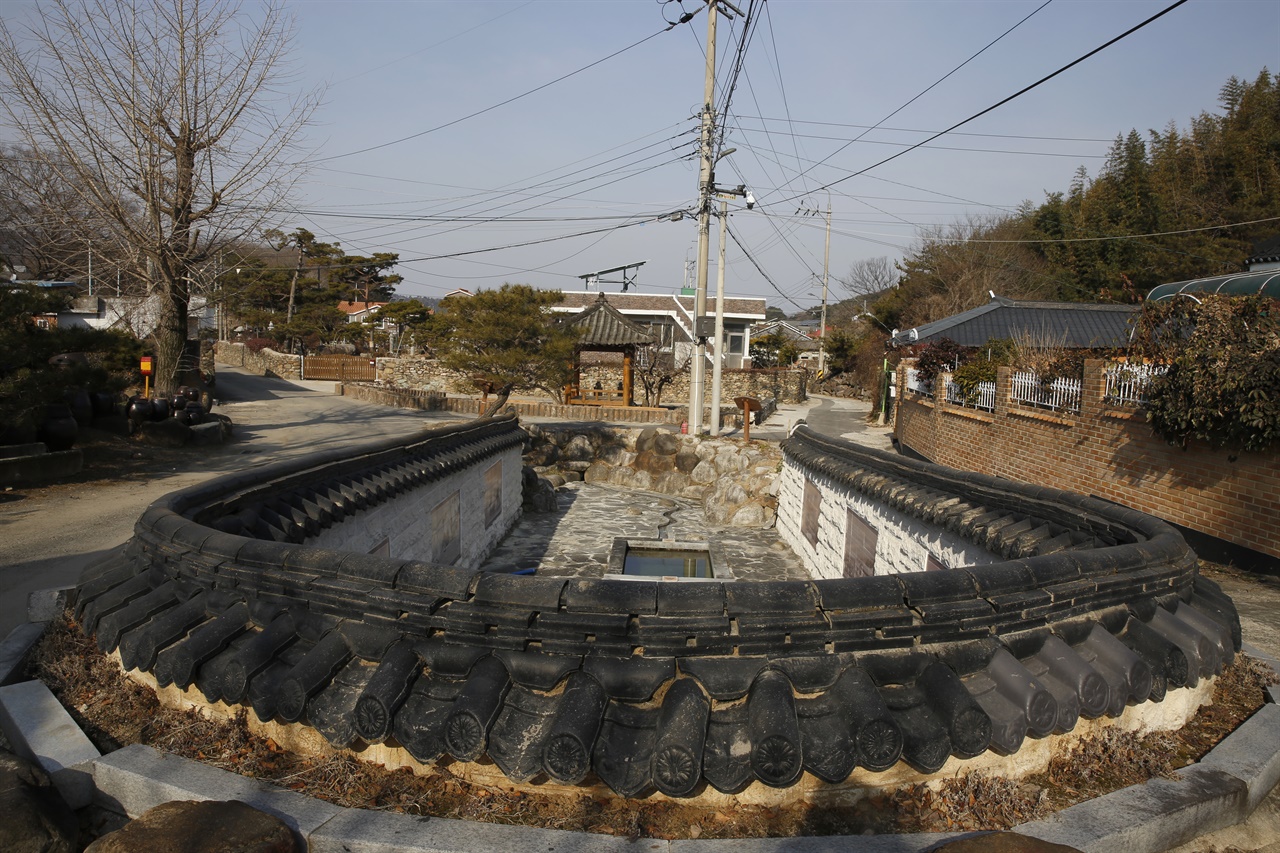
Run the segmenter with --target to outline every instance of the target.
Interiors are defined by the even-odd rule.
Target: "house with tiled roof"
[[[561,302],[551,309],[561,314],[579,314],[591,307],[602,295],[612,308],[651,337],[664,352],[669,352],[680,362],[692,353],[695,341],[695,297],[636,293],[602,293],[586,291],[564,292]],[[751,326],[765,320],[766,299],[725,297],[724,306],[724,367],[735,368],[749,365]],[[712,322],[716,308],[716,298],[708,297],[706,304],[707,323]],[[716,349],[714,340],[708,339],[708,349],[713,358]]]
[[[1073,349],[1121,348],[1128,345],[1130,322],[1138,308],[1134,305],[1013,300],[993,294],[988,303],[946,318],[905,330],[894,330],[892,340],[894,347],[949,339],[962,346],[973,347],[982,346],[992,339],[1029,337]]]

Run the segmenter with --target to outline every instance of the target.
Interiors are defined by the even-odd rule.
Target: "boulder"
[[[158,421],[143,421],[139,426],[138,434],[141,441],[147,444],[165,447],[184,447],[190,439],[190,427],[181,423],[176,418],[165,418]]]
[[[652,449],[659,431],[656,427],[647,427],[640,432],[636,439],[635,446],[635,450],[637,454],[641,454]]]
[[[715,466],[711,461],[703,459],[689,474],[689,479],[695,484],[709,484],[713,483],[717,480],[718,476]]]
[[[596,452],[590,440],[587,436],[579,434],[573,436],[565,445],[561,453],[561,458],[572,461],[590,461],[595,458]]]
[[[693,447],[686,446],[681,448],[676,455],[675,462],[676,468],[681,472],[687,474],[691,473],[701,460]]]
[[[221,444],[224,439],[223,427],[220,421],[214,421],[195,425],[190,428],[189,443],[194,446],[205,446]]]
[[[633,466],[638,470],[644,470],[656,476],[675,469],[675,454],[667,455],[660,454],[655,450],[649,450],[638,454]]]
[[[945,842],[933,848],[934,853],[991,853],[1081,853],[1075,848],[1008,831],[977,835],[972,835]]]
[[[238,801],[172,801],[152,808],[120,829],[99,839],[86,848],[85,853],[302,853],[302,849],[289,827],[278,818]]]
[[[611,466],[601,462],[596,462],[589,467],[583,474],[583,481],[589,483],[609,482],[610,473],[615,469]]]
[[[689,476],[677,470],[663,473],[653,481],[652,490],[666,494],[679,494],[689,486]]]
[[[614,466],[628,466],[635,460],[636,454],[630,452],[624,446],[614,444],[602,448],[598,455],[598,460]]]
[[[0,757],[0,811],[5,817],[0,823],[0,849],[10,853],[73,853],[79,849],[77,819],[44,770],[14,755],[2,753]]]
[[[663,431],[659,431],[655,437],[652,448],[655,453],[664,456],[674,456],[680,451],[681,447],[680,437],[672,433]]]
[[[534,513],[542,513],[555,512],[558,508],[558,503],[554,485],[549,480],[539,477],[535,477],[533,485],[525,489],[523,496],[523,505],[525,510]]]
[[[757,504],[749,503],[738,508],[733,514],[729,521],[732,526],[738,527],[761,528],[765,526],[766,516],[764,508]]]

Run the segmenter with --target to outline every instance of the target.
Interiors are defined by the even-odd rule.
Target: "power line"
[[[825,162],[841,152],[854,142],[859,140],[868,133],[910,105],[964,67],[1048,5],[1053,0],[1046,0],[1042,4],[1015,24],[940,78],[897,108],[879,121],[876,125],[863,131],[859,136],[834,151],[819,163]],[[815,164],[799,174],[796,178],[801,178],[819,164]]]
[[[419,132],[380,144],[332,156],[312,159],[311,163],[325,162],[378,150],[418,138],[456,125],[512,103],[586,71],[646,43],[656,37],[691,19],[692,15],[687,15],[665,28],[591,63],[517,95],[453,120]]]
[[[827,184],[827,188],[851,179],[898,158],[1008,103],[1045,83],[1145,27],[1187,2],[1189,0],[1177,0],[1173,4],[1078,58],[994,104],[904,150],[853,173]],[[802,194],[778,201],[783,203],[802,198]]]

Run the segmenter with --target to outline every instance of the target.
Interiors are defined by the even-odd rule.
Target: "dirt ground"
[[[1218,679],[1213,700],[1181,732],[1140,735],[1113,731],[1081,742],[1074,752],[1051,762],[1048,772],[1020,781],[976,774],[943,783],[936,791],[919,784],[872,796],[840,809],[803,804],[780,807],[738,806],[729,811],[662,799],[641,800],[519,793],[467,783],[453,775],[445,762],[420,775],[366,764],[346,754],[320,759],[296,755],[248,731],[243,722],[210,721],[197,713],[161,708],[152,692],[128,679],[69,621],[51,628],[33,656],[32,675],[46,682],[103,753],[137,742],[345,806],[471,820],[653,838],[717,838],[1005,829],[1082,801],[1157,776],[1165,776],[1198,759],[1260,706],[1270,671],[1243,655]]]

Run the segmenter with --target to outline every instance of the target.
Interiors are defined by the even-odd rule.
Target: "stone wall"
[[[722,373],[722,397],[729,406],[735,396],[774,397],[780,402],[800,402],[806,399],[809,374],[805,369],[724,369]],[[441,368],[436,360],[421,356],[404,356],[396,358],[377,358],[377,380],[394,387],[462,394],[476,393],[475,385],[464,376]],[[623,379],[621,365],[589,365],[582,368],[580,379],[582,388],[594,388],[598,381],[601,388],[618,388]],[[689,392],[689,378],[687,372],[676,378],[664,388],[661,403],[669,406],[687,404]],[[644,392],[638,378],[635,383],[632,402],[636,405],[644,405]],[[710,395],[711,373],[708,369],[706,381],[708,399]],[[545,392],[531,391],[532,396],[542,396]]]
[[[1186,450],[1172,446],[1152,430],[1140,409],[1105,402],[1104,360],[1086,361],[1080,413],[1058,412],[1024,406],[1010,400],[1010,372],[1003,368],[998,377],[994,412],[963,408],[905,391],[907,361],[900,366],[895,435],[901,446],[931,461],[948,466],[1101,497],[1261,554],[1257,559],[1275,566],[1280,561],[1280,450],[1257,453],[1215,449],[1193,440]]]
[[[437,360],[423,356],[401,356],[397,357],[381,357],[376,359],[376,380],[392,387],[444,393],[467,394],[477,393],[473,382],[460,374],[442,368]]]
[[[788,457],[779,478],[777,530],[815,578],[827,579],[905,573],[985,565],[1000,559],[997,555],[936,524],[930,524],[865,495],[849,483],[800,466],[794,457]],[[866,541],[871,560],[846,559],[850,551],[859,547],[856,538],[862,528],[876,531]],[[803,533],[806,497],[816,517],[816,530],[812,541]]]
[[[675,423],[680,413],[670,409],[635,407],[610,407],[560,404],[550,401],[511,400],[503,409],[514,411],[522,417],[556,418],[577,421],[599,421],[641,423]],[[342,394],[351,398],[374,403],[428,411],[444,411],[477,416],[485,407],[480,398],[472,396],[448,396],[438,391],[405,389],[363,384],[344,384]]]
[[[302,356],[283,354],[267,348],[255,353],[242,343],[221,341],[216,344],[215,359],[217,363],[239,367],[258,375],[286,379],[302,379]]]
[[[527,424],[532,441],[524,461],[553,482],[572,480],[607,483],[627,488],[674,495],[702,502],[708,523],[759,528],[772,526],[778,513],[775,481],[782,457],[777,445],[681,435],[650,428],[642,430],[605,427],[546,428]]]

